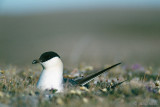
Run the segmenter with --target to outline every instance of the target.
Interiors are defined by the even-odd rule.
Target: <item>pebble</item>
[[[0,97],[3,97],[4,95],[4,93],[0,91]]]
[[[158,79],[155,83],[156,86],[160,86],[160,81]]]
[[[61,98],[59,98],[56,100],[57,104],[62,105],[64,105],[64,103]]]
[[[88,99],[87,98],[83,98],[83,102],[86,103],[88,103]]]

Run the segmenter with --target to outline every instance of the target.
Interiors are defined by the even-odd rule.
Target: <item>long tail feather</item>
[[[118,63],[116,64],[111,66],[103,70],[92,74],[87,76],[82,79],[76,81],[78,85],[82,85],[82,86],[93,80],[95,78],[105,72],[108,71],[113,68],[121,64],[122,63]]]

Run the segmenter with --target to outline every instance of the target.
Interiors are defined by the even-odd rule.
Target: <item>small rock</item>
[[[59,98],[56,100],[57,104],[62,105],[64,105],[64,103],[61,98]]]
[[[158,91],[158,94],[160,94],[160,88]]]
[[[74,90],[70,90],[71,95],[72,94],[76,94],[76,91]]]
[[[158,79],[155,83],[156,86],[160,86],[160,81]]]
[[[108,90],[105,88],[101,90],[104,92],[106,92]]]
[[[0,97],[3,97],[4,95],[4,93],[0,91]]]
[[[0,69],[0,74],[4,74],[4,71]]]
[[[86,87],[80,87],[80,90],[89,91]]]
[[[81,95],[81,91],[80,90],[76,90],[76,93],[79,95]]]
[[[88,99],[87,98],[83,98],[83,102],[86,103],[88,103]]]

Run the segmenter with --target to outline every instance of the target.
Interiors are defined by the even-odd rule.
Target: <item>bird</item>
[[[121,62],[113,65],[107,68],[97,72],[93,73],[90,74],[85,77],[79,77],[71,79],[63,77],[63,63],[60,57],[57,53],[52,51],[47,51],[49,52],[45,52],[37,59],[33,60],[32,64],[36,64],[40,63],[43,69],[41,73],[38,81],[36,85],[37,88],[41,90],[49,90],[54,89],[58,91],[56,92],[63,92],[64,90],[65,85],[68,81],[72,86],[87,86],[88,83],[98,76],[111,69],[121,64]]]

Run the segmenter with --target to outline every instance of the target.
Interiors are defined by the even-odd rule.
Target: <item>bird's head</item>
[[[57,53],[50,51],[48,52],[46,52],[41,55],[39,59],[33,60],[32,64],[36,64],[40,63],[43,67],[45,69],[52,67],[61,66],[63,66],[63,64],[61,60],[59,55]]]

